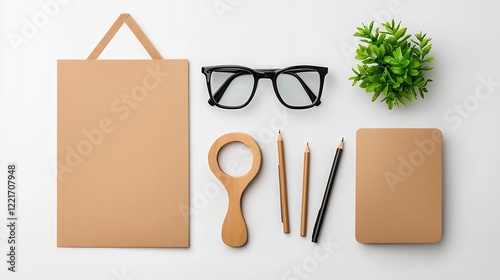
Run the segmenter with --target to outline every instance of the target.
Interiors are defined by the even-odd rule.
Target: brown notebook
[[[58,174],[57,245],[61,247],[189,247],[189,182],[188,95],[188,60],[164,60],[129,14],[122,14],[92,53],[87,60],[58,60],[58,147]],[[127,24],[151,56],[151,60],[98,60],[99,55],[123,23]]]
[[[356,137],[356,240],[361,243],[435,243],[441,241],[442,231],[442,132],[438,129],[429,128],[373,129],[358,129]]]

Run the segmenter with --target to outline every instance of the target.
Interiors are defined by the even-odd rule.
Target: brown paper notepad
[[[442,232],[442,132],[438,129],[358,129],[356,139],[356,240],[361,243],[435,243],[441,240]]]
[[[174,60],[164,60],[129,14],[122,14],[92,53],[87,60],[58,60],[58,144],[57,148],[58,174],[57,244],[61,247],[189,247],[189,210],[188,61],[184,59]],[[152,60],[97,60],[99,55],[123,23],[127,24],[151,56]]]

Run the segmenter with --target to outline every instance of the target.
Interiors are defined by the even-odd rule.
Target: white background
[[[23,26],[44,12],[41,4],[50,0],[2,1],[0,5],[0,169],[5,170],[8,162],[18,162],[19,192],[18,273],[8,272],[4,260],[0,265],[0,279],[135,279],[139,280],[176,279],[500,279],[499,163],[500,81],[498,37],[500,1],[405,1],[401,0],[355,1],[274,1],[254,0],[142,1],[120,0],[93,1],[69,0],[54,12],[28,36],[22,35]],[[187,249],[76,249],[56,248],[56,59],[85,59],[121,12],[130,12],[165,58],[188,58],[190,62],[190,129],[191,247]],[[438,127],[444,134],[444,232],[442,242],[432,245],[362,245],[354,239],[355,131],[362,127]],[[433,40],[434,70],[428,73],[434,80],[425,99],[389,111],[383,103],[371,103],[371,95],[350,84],[351,69],[356,63],[353,58],[355,26],[363,22],[388,20],[393,17],[403,22],[410,32],[425,31]],[[310,110],[296,111],[285,109],[276,98],[269,81],[262,80],[252,103],[246,109],[229,111],[210,106],[201,67],[215,64],[239,64],[257,68],[310,64],[329,66],[322,104]],[[249,231],[249,243],[242,248],[234,249],[222,244],[220,232],[227,205],[225,191],[207,167],[207,151],[219,135],[233,131],[245,132],[256,138],[262,148],[263,164],[260,173],[243,197],[243,209]],[[345,136],[345,148],[320,241],[330,243],[326,249],[310,242],[313,223],[321,200],[336,146]],[[283,235],[280,221],[275,137],[278,127],[282,130],[285,142],[290,208],[291,234]],[[303,151],[306,141],[311,145],[311,168],[308,238],[299,237],[299,230]],[[148,58],[147,54],[127,29],[123,28],[100,58]],[[249,159],[234,145],[223,154],[220,162],[234,173],[249,167]],[[6,220],[2,217],[0,224],[0,260],[6,259]],[[0,218],[6,213],[6,184],[2,178],[0,193]],[[480,101],[474,96],[477,88],[489,96]],[[480,79],[495,81],[489,92]],[[16,35],[25,39],[18,46],[10,41]],[[463,115],[454,112],[456,106],[465,106]]]

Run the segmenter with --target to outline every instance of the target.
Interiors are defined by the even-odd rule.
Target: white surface
[[[15,33],[20,36],[24,21],[43,11],[40,4],[50,0],[0,1],[0,123],[1,171],[4,175],[7,162],[16,161],[19,166],[19,273],[7,273],[5,261],[0,267],[0,279],[144,279],[449,279],[500,279],[499,165],[500,84],[496,84],[487,98],[474,104],[474,92],[481,84],[480,77],[500,81],[498,35],[500,2],[490,1],[274,1],[253,0],[159,1],[94,1],[70,0],[15,51],[8,37]],[[68,249],[56,247],[56,63],[57,59],[85,59],[121,11],[131,13],[162,54],[168,58],[186,58],[190,59],[191,249]],[[441,243],[433,245],[361,245],[354,240],[355,130],[361,127],[439,127],[444,133],[444,233]],[[433,79],[427,97],[404,108],[389,111],[384,104],[370,102],[371,97],[348,81],[354,61],[349,53],[355,46],[352,34],[361,22],[386,20],[389,16],[401,21],[413,33],[423,30],[433,39],[434,70],[429,73]],[[329,67],[321,106],[305,111],[286,110],[275,97],[270,81],[262,80],[252,103],[244,110],[229,111],[211,107],[207,104],[207,91],[200,67],[214,64],[240,64],[255,68],[278,67],[300,64],[315,64]],[[228,248],[220,239],[220,229],[226,210],[227,198],[220,184],[209,170],[206,157],[209,147],[220,134],[240,130],[254,136],[262,147],[263,163],[261,171],[243,198],[244,212],[249,230],[249,243],[241,249]],[[345,148],[321,239],[335,244],[328,251],[310,242],[313,224],[323,193],[335,149],[341,137],[345,137]],[[279,127],[282,131],[285,141],[290,206],[291,234],[283,235],[279,216],[275,137]],[[299,237],[302,159],[305,142],[311,145],[311,169],[308,238]],[[147,58],[147,54],[126,29],[122,29],[101,58]],[[478,107],[466,112],[467,117],[444,118],[447,111],[464,102]],[[4,218],[0,220],[0,260],[5,260],[7,231]],[[0,217],[6,216],[6,185],[0,184]],[[230,9],[220,12],[213,6],[222,3]],[[246,166],[247,157],[235,157],[236,162]],[[231,165],[231,155],[222,161]]]

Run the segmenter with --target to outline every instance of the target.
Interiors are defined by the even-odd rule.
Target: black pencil
[[[317,218],[314,226],[312,238],[312,242],[317,243],[322,225],[326,211],[328,206],[329,198],[333,188],[334,179],[337,171],[338,164],[340,160],[344,145],[343,137],[337,148],[329,177],[325,191],[320,209],[319,210]]]

